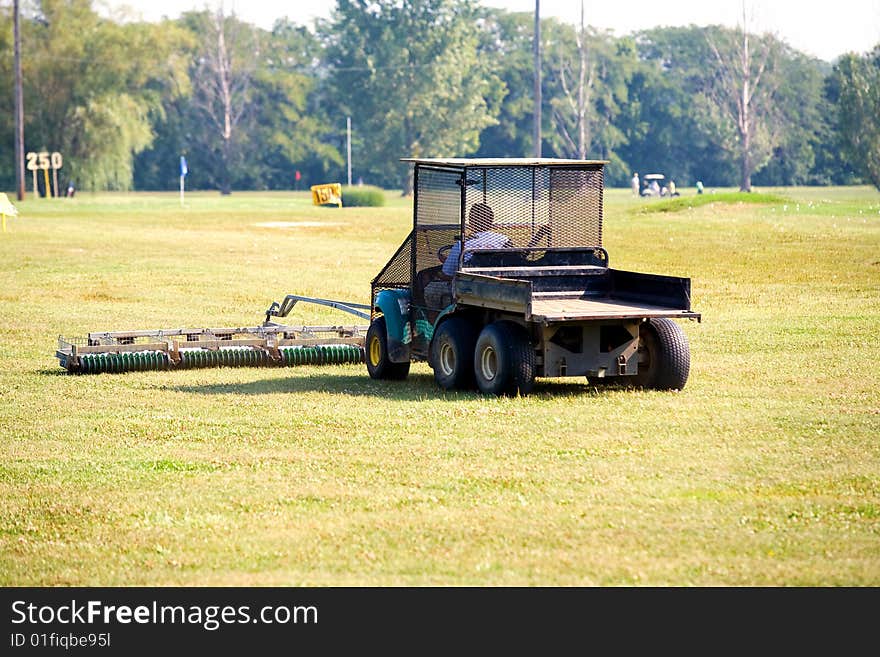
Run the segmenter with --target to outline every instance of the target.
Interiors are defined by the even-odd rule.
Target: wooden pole
[[[347,180],[348,186],[352,186],[351,149],[351,118],[350,115],[347,119]]]
[[[14,0],[14,42],[15,96],[15,137],[16,179],[17,199],[20,201],[25,199],[25,183],[24,144],[23,125],[24,121],[23,110],[23,95],[21,59],[20,10],[20,0]]]
[[[535,0],[534,54],[534,133],[533,137],[534,141],[534,155],[538,158],[542,157],[542,142],[541,128],[542,114],[541,51],[540,14],[540,0]]]

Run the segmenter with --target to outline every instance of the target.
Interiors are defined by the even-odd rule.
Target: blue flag
[[[188,171],[187,164],[184,156],[180,156],[180,173],[181,177],[183,177],[187,175]]]

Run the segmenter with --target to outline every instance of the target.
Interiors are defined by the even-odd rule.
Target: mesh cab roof
[[[417,164],[436,166],[461,168],[466,167],[495,167],[512,166],[516,167],[539,166],[595,165],[604,165],[610,162],[606,160],[589,160],[546,158],[401,158],[401,162],[411,162]]]

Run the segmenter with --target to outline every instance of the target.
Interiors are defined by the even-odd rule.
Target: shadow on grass
[[[374,380],[365,375],[296,376],[266,379],[242,383],[191,385],[161,385],[162,389],[201,395],[257,395],[287,393],[311,393],[316,392],[352,396],[372,397],[402,401],[423,401],[427,400],[450,401],[489,398],[476,391],[445,391],[439,388],[431,374],[413,373],[405,381],[386,381]],[[546,381],[538,380],[535,385],[530,397],[548,397],[601,394],[601,390],[587,384],[585,380],[573,381]]]

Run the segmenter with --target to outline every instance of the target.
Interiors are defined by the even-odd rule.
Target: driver
[[[467,236],[464,243],[465,250],[476,249],[486,249],[503,248],[511,246],[511,241],[507,236],[492,230],[494,226],[494,212],[486,203],[475,203],[469,212]],[[451,278],[455,274],[462,248],[460,239],[451,248],[442,266],[442,273]],[[465,253],[465,263],[470,259],[470,253]]]

